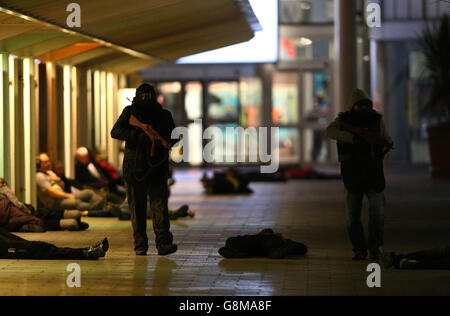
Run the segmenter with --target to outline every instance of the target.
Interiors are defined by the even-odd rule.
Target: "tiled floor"
[[[353,262],[345,227],[346,217],[343,199],[343,186],[340,181],[292,181],[285,183],[255,183],[251,185],[256,194],[248,196],[204,196],[199,182],[200,172],[191,171],[174,174],[178,181],[172,190],[171,205],[176,206],[187,203],[197,212],[196,218],[171,222],[172,230],[179,247],[178,252],[166,257],[158,257],[152,243],[148,257],[136,257],[132,249],[132,239],[130,223],[111,218],[105,219],[87,218],[91,228],[84,232],[50,232],[39,234],[19,234],[27,239],[48,241],[63,246],[85,246],[106,236],[110,239],[111,249],[103,261],[79,261],[81,268],[81,288],[67,288],[66,279],[70,273],[65,270],[70,261],[54,261],[0,260],[0,295],[411,295],[450,295],[450,271],[411,271],[381,270],[381,288],[368,288],[366,267],[370,262]],[[426,172],[418,171],[413,173],[395,172],[388,175],[386,227],[386,249],[408,251],[450,244],[450,182],[431,181]],[[289,238],[303,242],[309,247],[309,253],[305,258],[285,260],[255,259],[224,259],[216,252],[229,236],[255,232],[268,227],[275,228]]]

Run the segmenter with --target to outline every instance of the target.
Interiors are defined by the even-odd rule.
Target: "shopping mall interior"
[[[450,167],[448,163],[450,140],[442,136],[433,142],[428,127],[449,119],[448,95],[431,115],[427,110],[436,82],[424,41],[425,34],[448,34],[449,1],[427,0],[164,0],[96,1],[78,0],[73,7],[64,1],[0,0],[0,179],[21,205],[31,205],[35,212],[44,208],[39,177],[46,155],[53,171],[60,168],[57,178],[96,192],[105,201],[100,209],[113,215],[93,216],[83,209],[81,221],[90,227],[76,231],[60,227],[39,232],[24,228],[8,229],[6,207],[0,203],[0,227],[29,241],[47,242],[60,247],[85,247],[108,237],[109,249],[100,260],[33,260],[0,258],[0,295],[125,295],[188,296],[239,295],[254,296],[353,295],[450,295],[450,229]],[[172,114],[174,124],[188,133],[170,149],[169,210],[180,210],[185,204],[190,212],[169,221],[177,251],[167,256],[158,255],[151,216],[147,222],[149,245],[147,256],[137,256],[133,247],[133,214],[128,218],[113,207],[127,203],[128,185],[124,172],[125,142],[111,137],[111,131],[126,107],[131,105],[142,82],[154,86],[158,103]],[[386,178],[383,251],[377,260],[353,260],[352,244],[347,232],[348,218],[347,192],[341,178],[340,157],[335,140],[328,137],[327,129],[340,113],[348,110],[353,89],[365,90],[382,119],[395,146],[383,159]],[[268,228],[307,246],[307,255],[278,258],[250,257],[228,258],[217,252],[231,237],[257,233]],[[409,253],[433,248],[447,249],[446,268],[410,270],[386,266],[385,253]],[[100,189],[80,182],[78,164],[85,148],[96,167],[92,177],[111,182]],[[67,264],[76,261],[81,269],[81,286],[69,286]],[[381,287],[368,285],[369,263],[378,262],[381,269]],[[230,181],[231,192],[219,192],[209,183],[229,178],[231,172],[237,180]],[[369,201],[364,201],[362,216],[364,227],[371,221]],[[11,209],[16,202],[0,188],[0,201],[8,200]],[[221,136],[210,157],[206,155],[217,135]],[[448,79],[449,65],[442,60],[443,76]],[[273,163],[277,168],[265,174],[263,166]],[[448,156],[435,159],[436,146]]]

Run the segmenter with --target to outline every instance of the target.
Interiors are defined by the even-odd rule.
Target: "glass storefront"
[[[314,23],[318,24],[333,23],[334,0],[280,0],[280,6],[279,13],[280,17],[279,20],[281,24],[303,24]]]

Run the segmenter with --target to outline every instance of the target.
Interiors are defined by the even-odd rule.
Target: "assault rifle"
[[[367,129],[353,126],[343,121],[339,122],[341,129],[349,132],[359,137],[364,141],[370,144],[371,150],[371,158],[375,160],[375,145],[381,147],[382,151],[382,157],[388,152],[394,148],[394,143],[389,142],[388,140],[383,137],[372,132]]]
[[[151,151],[150,153],[151,157],[154,157],[155,145],[155,140],[159,140],[163,146],[169,150],[171,149],[172,145],[158,133],[153,129],[151,125],[140,122],[134,115],[131,115],[129,120],[129,124],[133,126],[135,126],[141,128],[151,140],[152,142]]]

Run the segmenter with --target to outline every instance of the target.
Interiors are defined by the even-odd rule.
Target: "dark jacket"
[[[339,160],[341,163],[341,174],[346,188],[352,192],[365,192],[369,190],[373,190],[379,192],[383,191],[385,187],[385,181],[383,167],[383,161],[382,148],[375,148],[375,159],[372,158],[370,145],[355,135],[340,128],[341,122],[345,122],[356,127],[363,127],[385,139],[389,142],[393,142],[384,124],[382,115],[373,110],[364,115],[358,113],[352,109],[355,104],[363,100],[370,100],[368,96],[361,90],[355,90],[348,106],[348,111],[339,114],[338,118],[327,127],[326,134],[327,136],[337,141]]]
[[[133,105],[125,108],[111,131],[111,137],[120,140],[126,141],[123,165],[124,180],[130,183],[139,182],[149,177],[152,183],[156,183],[161,184],[167,182],[167,175],[169,166],[168,162],[169,152],[159,141],[156,141],[155,157],[150,157],[150,151],[152,142],[146,134],[139,128],[129,125],[129,119],[131,114],[135,115],[141,122],[152,125],[152,128],[170,143],[176,143],[171,138],[172,131],[175,127],[171,113],[163,108],[156,101],[148,101],[148,112],[141,110],[144,108],[141,103],[140,109],[133,101]]]
[[[32,215],[25,213],[15,206],[12,202],[7,199],[2,198],[0,201],[0,227],[1,227],[9,231],[20,231],[24,225],[31,224],[35,224],[39,225],[43,227],[45,226],[42,220]]]
[[[109,186],[109,182],[107,177],[104,173],[102,169],[97,166],[94,162],[92,162],[98,172],[102,177],[102,179],[99,179],[93,176],[88,169],[88,165],[84,165],[76,161],[75,166],[75,177],[77,182],[83,185],[85,185],[91,188],[98,189]]]

